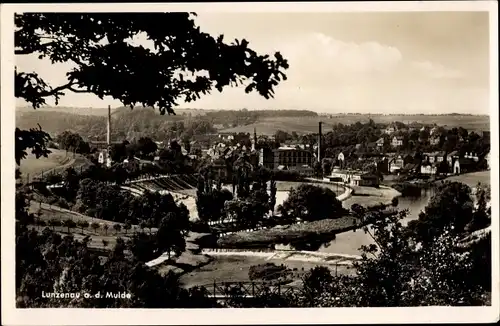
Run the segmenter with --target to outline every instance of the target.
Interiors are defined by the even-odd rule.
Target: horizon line
[[[241,111],[245,110],[252,111],[308,111],[316,113],[319,115],[350,115],[348,114],[359,115],[386,116],[395,115],[413,116],[417,115],[432,116],[461,115],[478,116],[492,116],[489,114],[483,113],[479,114],[475,113],[461,113],[457,112],[439,113],[408,113],[404,112],[382,113],[358,112],[354,111],[348,112],[342,112],[331,113],[312,109],[290,108],[263,109],[263,108],[256,109],[246,108],[230,108],[208,109],[198,108],[178,107],[173,110],[192,110],[212,112],[223,111]],[[16,106],[15,110],[20,109],[31,109],[34,111],[53,108],[60,109],[66,108],[69,109],[84,109],[107,110],[107,107],[70,106],[51,106],[50,105],[35,109],[30,106]],[[130,108],[126,106],[122,105],[120,106],[111,107],[111,109]],[[143,106],[136,106],[131,109],[140,108],[147,108]],[[71,111],[66,113],[72,113]]]

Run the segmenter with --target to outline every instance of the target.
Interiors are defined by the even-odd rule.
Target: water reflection
[[[290,242],[290,246],[293,250],[306,251],[317,251],[321,248],[325,248],[329,247],[332,242],[336,237],[336,235],[324,235],[320,236],[315,234],[311,234],[311,235],[305,238],[294,240]]]
[[[319,248],[318,252],[335,253],[356,255],[360,254],[359,248],[363,245],[369,245],[373,243],[373,240],[369,234],[365,234],[360,228],[359,230],[346,232],[337,235],[335,239],[331,241],[328,245],[324,245]],[[409,212],[406,218],[402,220],[403,225],[405,225],[410,221],[418,218],[419,213],[423,210],[434,193],[434,189],[421,189],[420,194],[416,193],[399,198],[398,209],[403,210],[408,208]]]

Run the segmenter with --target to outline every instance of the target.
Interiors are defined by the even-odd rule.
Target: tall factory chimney
[[[108,147],[111,145],[111,108],[109,104],[108,107],[108,111],[107,128],[107,139],[106,139]]]
[[[318,133],[317,150],[317,159],[320,164],[321,162],[321,149],[322,131],[322,123],[320,120],[319,125]]]
[[[255,151],[256,149],[257,141],[257,137],[256,128],[254,127],[253,139],[252,144],[252,151]]]

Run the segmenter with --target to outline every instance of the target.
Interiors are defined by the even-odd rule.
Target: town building
[[[337,157],[337,160],[340,166],[344,166],[345,158],[345,156],[343,152],[340,152]]]
[[[108,107],[107,124],[106,145],[102,147],[98,155],[98,163],[106,165],[107,167],[111,167],[112,163],[112,161],[110,153],[112,144],[111,141],[111,108],[109,105]]]
[[[446,157],[446,153],[444,152],[433,152],[431,153],[424,153],[423,157],[424,161],[430,163],[430,164],[443,162],[444,161]]]
[[[376,160],[376,164],[377,170],[378,171],[381,173],[385,174],[389,172],[389,160],[385,157],[384,157]]]
[[[473,152],[466,152],[464,156],[464,158],[473,160],[474,162],[478,162],[479,160],[479,158],[477,154]]]
[[[420,171],[420,164],[418,163],[408,163],[398,172],[402,173],[411,174],[416,173]]]
[[[404,137],[402,136],[395,136],[392,138],[391,145],[391,146],[395,148],[403,146],[404,141]]]
[[[383,137],[379,138],[376,142],[376,145],[378,149],[382,149],[384,147],[385,141]]]
[[[435,175],[437,172],[437,165],[439,164],[435,163],[423,162],[421,165],[420,172],[421,174],[426,175]]]
[[[329,178],[330,181],[335,182],[343,182],[343,183],[355,186],[370,186],[375,187],[379,186],[380,182],[379,177],[376,175],[371,173],[360,171],[346,170],[334,169]]]
[[[430,144],[433,146],[438,146],[440,144],[441,138],[441,137],[437,135],[433,135],[429,140]]]
[[[389,171],[390,173],[394,173],[399,171],[403,169],[405,165],[406,165],[413,162],[413,157],[410,155],[398,155],[390,160],[389,163]]]
[[[392,124],[391,124],[389,125],[388,125],[384,131],[384,133],[390,135],[397,131],[398,130],[396,125]]]
[[[219,133],[218,136],[219,139],[223,141],[230,141],[234,140],[234,133]]]
[[[458,151],[453,151],[449,153],[448,153],[446,157],[446,160],[449,166],[452,167],[454,162],[458,159],[459,159],[459,155]]]
[[[286,168],[307,166],[312,167],[313,159],[313,154],[309,151],[297,148],[287,147],[280,147],[280,148],[273,150],[274,162],[274,167],[276,168],[279,166],[285,166]]]
[[[475,167],[476,163],[475,161],[469,158],[460,158],[454,162],[453,167],[453,172],[454,174],[458,174],[470,172],[473,172]]]
[[[283,146],[277,149],[272,150],[268,148],[261,148],[258,152],[258,165],[262,166],[269,169],[278,170],[284,170],[297,171],[304,174],[312,174],[313,155],[311,151],[303,149],[298,146],[294,147]]]

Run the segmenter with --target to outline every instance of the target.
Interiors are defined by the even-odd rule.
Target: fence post
[[[215,299],[216,296],[216,282],[214,279],[213,287],[214,285],[213,290],[213,295]]]

